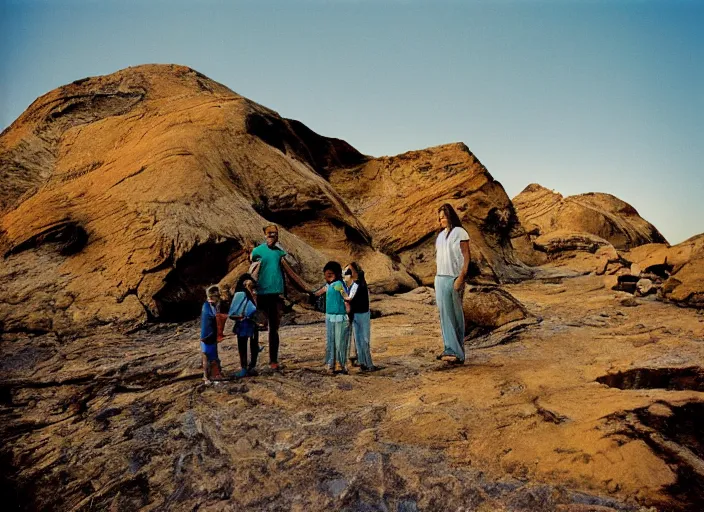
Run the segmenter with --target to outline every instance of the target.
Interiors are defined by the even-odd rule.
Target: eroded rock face
[[[5,257],[0,275],[0,288],[4,289],[0,317],[5,329],[67,332],[106,323],[140,323],[150,317],[169,320],[188,318],[198,312],[203,286],[220,280],[244,258],[246,247],[262,241],[262,226],[274,221],[282,226],[281,243],[300,263],[298,270],[309,283],[319,283],[321,266],[331,257],[328,244],[308,244],[306,224],[346,233],[346,243],[333,254],[343,261],[358,258],[386,269],[377,288],[388,292],[415,282],[396,263],[371,248],[369,234],[324,177],[332,167],[355,165],[368,159],[341,140],[322,138],[298,122],[282,119],[278,114],[236,94],[188,67],[151,65],[127,69],[111,75],[77,81],[40,97],[0,138],[1,189],[0,247]]]
[[[334,170],[330,176],[330,181],[369,232],[377,246],[386,252],[396,254],[409,271],[423,284],[431,284],[435,274],[435,238],[439,230],[437,210],[445,202],[452,204],[471,238],[470,246],[475,272],[500,282],[529,277],[532,273],[516,256],[510,240],[521,228],[510,200],[502,187],[464,144],[456,143],[415,151],[392,157],[376,158],[352,168]]]
[[[465,344],[471,348],[484,348],[505,342],[513,338],[523,329],[540,321],[535,315],[531,314],[524,305],[507,291],[499,287],[487,286],[472,286],[466,288],[463,297],[463,309],[465,324]]]
[[[531,271],[516,258],[510,239],[523,233],[505,191],[462,143],[372,160],[340,140],[320,136],[297,121],[287,120],[185,66],[149,65],[126,69],[110,75],[79,80],[40,97],[0,138],[0,214],[0,249],[2,253],[0,320],[6,329],[69,332],[102,324],[140,324],[148,319],[179,320],[195,315],[204,296],[202,287],[215,282],[230,284],[245,268],[249,246],[262,242],[262,228],[273,221],[281,226],[281,245],[291,253],[297,271],[312,285],[322,282],[321,269],[326,260],[357,261],[365,268],[372,292],[392,292],[412,288],[433,278],[435,268],[433,240],[437,229],[437,208],[446,201],[455,205],[472,237],[474,270],[498,282],[531,276]]]
[[[627,249],[650,243],[666,243],[665,239],[653,225],[641,218],[636,210],[629,204],[609,194],[599,193],[589,193],[566,197],[537,184],[530,184],[512,200],[521,223],[529,234],[535,236],[546,235],[555,231],[579,232],[592,234],[606,240],[619,250]]]
[[[674,246],[669,246],[665,244],[647,244],[628,252],[623,252],[623,258],[636,264],[646,273],[664,271],[668,276],[659,292],[659,298],[669,301],[681,306],[704,308],[704,234],[700,234]]]

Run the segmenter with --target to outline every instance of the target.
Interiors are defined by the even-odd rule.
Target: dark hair
[[[459,217],[454,209],[448,202],[438,208],[438,213],[443,212],[445,217],[448,221],[448,226],[449,228],[446,234],[447,238],[454,227],[463,227]]]
[[[329,270],[333,272],[335,276],[336,280],[342,280],[342,268],[340,264],[336,261],[328,261],[324,267],[322,272],[325,272]]]
[[[244,292],[248,299],[253,302],[253,298],[250,292],[244,285],[247,280],[251,280],[256,283],[256,280],[248,273],[243,273],[238,279],[236,283],[234,293],[240,292]]]
[[[357,274],[358,278],[357,280],[362,283],[366,285],[365,273],[361,266],[356,262],[352,261],[354,262],[350,262],[348,266],[354,269]]]

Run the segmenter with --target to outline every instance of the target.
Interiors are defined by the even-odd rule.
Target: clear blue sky
[[[190,66],[286,117],[298,119],[323,135],[343,138],[367,155],[382,156],[455,141],[464,141],[512,197],[533,181],[567,195],[592,191],[609,192],[630,203],[674,244],[704,230],[704,1],[684,0],[481,1],[362,0],[254,1],[118,1],[0,0],[0,129],[10,124],[37,96],[73,80],[144,63],[176,63]]]

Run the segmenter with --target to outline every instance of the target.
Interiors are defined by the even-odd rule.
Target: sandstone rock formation
[[[505,193],[464,145],[452,145],[389,158],[370,159],[343,141],[319,136],[299,122],[285,119],[185,66],[149,65],[127,69],[110,75],[79,80],[40,97],[0,136],[0,249],[5,258],[0,273],[0,319],[5,329],[68,333],[102,324],[139,324],[150,318],[170,321],[194,316],[203,297],[202,287],[215,281],[231,282],[246,266],[246,248],[262,240],[262,227],[271,221],[282,225],[281,243],[292,255],[298,270],[311,285],[321,282],[320,270],[327,259],[356,260],[366,267],[372,292],[390,292],[412,288],[418,283],[404,269],[428,280],[438,205],[449,200],[458,207],[473,237],[473,250],[483,269],[500,280],[529,274],[513,254],[506,235],[518,222]]]
[[[502,288],[490,286],[473,286],[466,289],[463,298],[463,309],[465,321],[465,342],[468,348],[485,348],[509,341],[527,326],[539,323],[541,319],[530,313],[525,306],[508,292]]]
[[[656,272],[666,272],[663,276],[666,279],[659,291],[660,298],[678,305],[699,308],[704,308],[704,234],[700,234],[672,247],[665,244],[647,244],[622,254],[623,258],[636,264],[645,273]]]
[[[623,308],[599,276],[584,276],[557,284],[531,280],[505,287],[530,312],[545,318],[506,344],[478,350],[468,346],[466,365],[452,367],[434,359],[442,347],[436,306],[428,289],[391,296],[373,295],[373,307],[386,313],[372,321],[372,355],[382,371],[331,376],[323,371],[324,329],[323,324],[283,327],[281,355],[287,367],[275,374],[261,361],[260,376],[207,387],[200,385],[197,322],[152,325],[129,335],[102,326],[82,338],[59,340],[52,334],[1,333],[0,388],[0,443],[0,492],[6,510],[287,510],[311,512],[327,510],[435,510],[605,512],[688,511],[704,509],[702,464],[704,441],[704,323],[697,311],[648,302],[636,308]],[[228,336],[221,346],[222,363],[227,374],[239,369],[235,340]]]
[[[513,203],[521,223],[528,233],[534,237],[551,233],[559,230],[578,233],[588,233],[599,237],[611,243],[615,248],[623,250],[649,243],[666,243],[665,239],[654,226],[641,218],[636,210],[629,204],[609,194],[599,193],[589,193],[566,197],[537,184],[530,184],[519,194],[513,198]]]
[[[437,210],[441,204],[448,202],[453,205],[471,238],[470,249],[476,267],[473,271],[498,283],[529,277],[532,272],[519,261],[511,244],[511,237],[521,227],[512,205],[503,188],[464,144],[458,143],[409,152],[393,157],[384,157],[371,160],[355,167],[335,170],[330,174],[330,181],[371,235],[375,242],[383,251],[397,255],[410,273],[417,277],[422,284],[432,284],[435,273],[434,244],[438,229]]]

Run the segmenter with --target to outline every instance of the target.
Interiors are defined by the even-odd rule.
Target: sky
[[[344,139],[366,155],[383,156],[453,142],[463,141],[513,197],[533,182],[567,195],[606,191],[630,203],[674,245],[704,230],[704,0],[260,0],[256,1],[110,0],[0,0],[0,131],[13,122],[38,96],[79,78],[110,73],[129,66],[150,63],[173,63],[189,66],[287,118],[298,119],[322,135]]]

